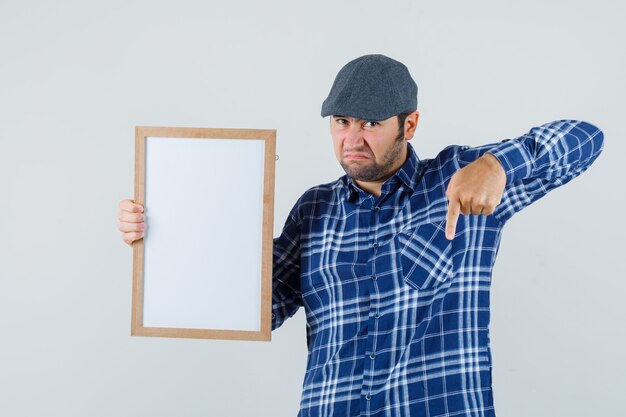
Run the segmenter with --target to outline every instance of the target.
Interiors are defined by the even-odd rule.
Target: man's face
[[[344,116],[336,115],[331,117],[331,135],[333,140],[335,153],[337,158],[347,175],[356,180],[367,182],[384,180],[392,176],[395,171],[400,168],[406,159],[407,151],[406,143],[402,134],[399,130],[399,125],[397,115],[383,121],[368,121]]]

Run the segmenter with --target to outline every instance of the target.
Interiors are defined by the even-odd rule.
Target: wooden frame
[[[272,252],[273,244],[273,208],[276,130],[146,127],[135,127],[135,201],[144,206],[147,229],[144,238],[133,242],[133,277],[131,335],[169,337],[271,341]],[[257,277],[238,276],[251,269],[259,271]],[[194,251],[198,251],[193,259],[188,256]],[[239,248],[253,248],[243,253]],[[212,219],[208,213],[217,210]],[[206,273],[209,267],[216,272]],[[190,187],[186,194],[181,190]]]

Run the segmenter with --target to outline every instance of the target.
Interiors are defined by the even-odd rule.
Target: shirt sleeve
[[[273,246],[272,314],[272,330],[279,328],[287,319],[294,315],[303,304],[300,286],[300,234],[301,220],[298,214],[299,201],[292,209],[288,216],[280,236],[274,239]]]
[[[506,222],[511,216],[540,198],[553,189],[565,184],[585,171],[603,150],[603,132],[597,127],[585,121],[569,120],[557,120],[533,128],[527,133],[515,139],[507,139],[501,142],[460,152],[459,160],[475,159],[485,152],[491,153],[501,162],[506,174],[506,186],[501,202],[496,208],[493,215],[502,223]]]

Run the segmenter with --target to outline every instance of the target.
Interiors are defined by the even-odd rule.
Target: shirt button
[[[374,206],[374,211],[377,212],[381,211],[380,210],[380,207],[376,206],[375,208]]]
[[[374,275],[370,278],[375,281],[377,280],[377,276],[375,275]]]
[[[378,313],[374,315],[375,320],[376,319],[379,319],[380,317],[380,313],[379,315]]]
[[[379,248],[378,247],[378,243],[373,243],[372,247],[375,249]]]
[[[371,399],[371,395],[369,393],[365,395],[365,399],[369,401]]]
[[[271,316],[273,320],[274,318],[275,320],[275,316],[276,317],[274,313],[273,312]]]
[[[371,353],[373,354],[370,354],[370,358],[373,359],[375,359],[375,355],[376,357],[375,353]]]

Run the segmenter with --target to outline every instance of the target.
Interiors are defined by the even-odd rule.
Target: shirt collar
[[[386,180],[383,184],[381,190],[381,194],[386,194],[393,190],[400,180],[411,192],[414,192],[421,177],[420,161],[411,144],[407,142],[407,149],[408,157],[404,164],[395,172],[393,176]],[[361,190],[351,177],[346,175],[344,183],[346,190],[346,199],[353,202],[356,197],[357,198]]]

